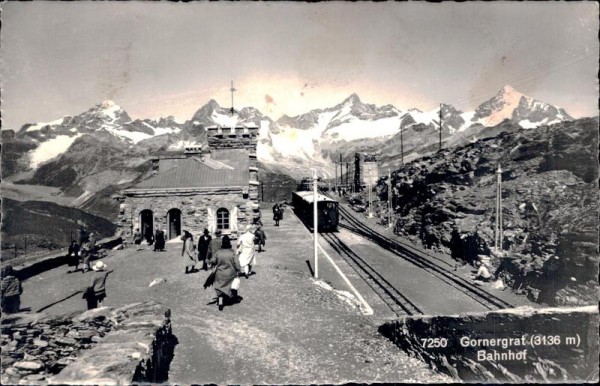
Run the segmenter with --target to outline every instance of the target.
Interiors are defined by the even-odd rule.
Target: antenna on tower
[[[233,81],[231,81],[231,89],[230,87],[231,95],[231,107],[230,112],[232,116],[235,112],[234,107],[234,102],[233,93],[238,90],[234,88]]]

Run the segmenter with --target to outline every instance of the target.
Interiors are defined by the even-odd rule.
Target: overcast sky
[[[354,92],[365,102],[381,105],[390,103],[399,108],[433,109],[442,101],[463,110],[471,110],[509,84],[522,93],[564,108],[575,117],[598,115],[598,6],[595,2],[431,3],[236,3],[38,2],[2,4],[1,54],[2,108],[4,128],[16,129],[25,123],[50,121],[65,115],[76,115],[109,98],[121,106],[134,118],[149,118],[172,115],[183,121],[212,98],[223,106],[230,107],[229,81],[236,82],[235,107],[253,106],[275,119],[337,104]]]

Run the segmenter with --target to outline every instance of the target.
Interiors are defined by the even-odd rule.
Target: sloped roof
[[[198,158],[192,157],[182,160],[172,167],[167,170],[159,170],[158,174],[138,184],[130,189],[158,189],[181,188],[189,188],[247,186],[249,182],[249,163],[246,155],[245,167],[241,164],[239,168],[232,169],[224,166],[232,166],[221,160],[217,162],[210,161],[204,162]]]

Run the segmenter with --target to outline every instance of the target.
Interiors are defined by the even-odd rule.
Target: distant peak
[[[361,101],[359,97],[356,93],[352,93],[344,102],[359,103],[361,103]]]
[[[220,107],[220,106],[216,100],[215,99],[211,99],[207,104],[209,106],[216,107]]]
[[[507,84],[500,90],[499,94],[507,95],[514,94],[522,95],[521,93],[516,90],[511,86]]]
[[[108,109],[117,105],[116,104],[114,101],[110,100],[106,100],[101,103],[102,110],[103,109]]]

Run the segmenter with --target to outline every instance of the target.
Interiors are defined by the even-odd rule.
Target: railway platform
[[[309,233],[288,207],[278,228],[269,215],[271,206],[265,206],[264,229],[267,235],[266,251],[258,254],[255,274],[248,279],[242,278],[240,293],[242,301],[219,312],[214,302],[214,290],[201,287],[209,273],[204,271],[185,275],[181,254],[181,243],[167,243],[167,252],[152,252],[150,246],[140,252],[130,248],[111,252],[105,262],[113,272],[108,276],[106,306],[113,307],[146,300],[154,300],[171,308],[173,332],[178,341],[169,373],[168,383],[266,384],[347,383],[446,382],[450,379],[427,368],[425,364],[407,355],[378,333],[379,323],[372,318],[364,315],[337,293],[313,280],[307,260],[312,261],[312,241]],[[23,281],[22,306],[34,311],[42,309],[47,313],[58,314],[84,309],[85,303],[78,292],[89,282],[88,274],[75,273],[67,274],[67,267],[60,267]],[[319,270],[321,277],[336,286],[335,277],[325,261],[321,260]]]

